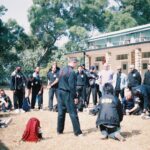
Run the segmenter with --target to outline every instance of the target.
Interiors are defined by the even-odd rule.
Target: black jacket
[[[148,71],[150,70],[146,71],[144,75],[144,79],[143,84],[148,85],[150,86],[150,71]]]
[[[113,96],[114,95],[105,95],[101,98],[99,106],[99,112],[98,117],[96,122],[97,126],[102,125],[107,125],[116,126],[120,127],[120,122],[122,121],[123,117],[123,110],[120,102],[118,98]]]
[[[68,92],[70,92],[72,98],[76,98],[77,97],[76,92],[76,80],[77,82],[76,78],[76,74],[71,66],[67,66],[63,68],[62,68],[59,73],[59,80],[58,89],[61,90]]]
[[[26,83],[26,79],[24,75],[20,72],[21,73],[13,72],[11,76],[11,81],[10,86],[11,90],[21,90],[25,88]]]
[[[86,86],[87,78],[87,76],[84,72],[82,73],[77,72],[76,76],[77,74],[77,86]]]
[[[133,71],[128,74],[128,86],[133,87],[137,87],[135,86],[141,85],[141,76],[139,72],[135,69]]]

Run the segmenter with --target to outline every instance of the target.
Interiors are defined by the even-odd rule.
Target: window
[[[142,54],[142,58],[150,58],[150,52],[143,52]]]
[[[121,60],[128,59],[128,55],[126,54],[122,54],[124,55],[118,55],[116,56],[116,60]]]
[[[142,66],[143,69],[147,69],[147,63],[143,63]]]
[[[96,57],[95,61],[104,61],[105,57],[103,56],[99,56],[101,57]]]
[[[127,70],[127,64],[123,64],[122,67],[123,70]]]

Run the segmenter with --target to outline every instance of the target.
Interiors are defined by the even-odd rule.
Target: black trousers
[[[87,97],[87,105],[89,105],[90,95],[92,91],[93,105],[96,105],[97,103],[97,85],[95,84],[86,89],[87,90],[86,93],[88,94]]]
[[[38,96],[39,90],[36,90],[32,89],[32,93],[31,104],[31,109],[34,109],[35,107],[35,106],[37,95],[39,100],[38,101],[38,107],[41,108],[42,108],[43,100],[43,93],[42,93],[39,95]]]
[[[49,110],[53,110],[53,105],[54,93],[56,97],[57,100],[58,95],[57,97],[58,93],[58,89],[57,88],[53,88],[53,87],[49,89]]]
[[[65,121],[66,112],[68,112],[70,116],[71,120],[73,126],[74,134],[77,135],[81,134],[82,132],[80,128],[80,125],[77,112],[76,105],[74,104],[74,100],[72,96],[71,97],[70,92],[59,90],[58,91],[58,115],[57,130],[58,133],[63,133],[64,129]]]
[[[119,97],[119,93],[122,99],[123,97],[124,99],[124,89],[120,90],[116,90],[115,88],[115,95],[118,99]]]
[[[14,109],[21,109],[22,107],[24,95],[24,89],[20,89],[22,90],[15,90],[14,94],[13,95],[14,105]]]

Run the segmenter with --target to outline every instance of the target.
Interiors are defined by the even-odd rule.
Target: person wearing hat
[[[20,111],[23,112],[22,108],[23,100],[23,99],[25,95],[25,91],[26,79],[21,70],[22,70],[20,66],[17,66],[15,70],[11,75],[11,82],[10,86],[12,87],[10,87],[13,92],[13,94],[14,108],[16,113],[19,113]]]
[[[113,76],[113,85],[115,92],[114,90],[115,94],[115,97],[116,95],[119,99],[119,93],[122,99],[124,96],[124,88],[127,87],[127,78],[126,74],[122,73],[122,69],[121,66],[117,66],[117,71]]]
[[[78,100],[76,92],[76,74],[73,69],[76,67],[77,63],[77,59],[75,58],[69,58],[68,63],[68,65],[62,68],[59,73],[59,77],[58,94],[58,117],[57,128],[57,132],[58,134],[62,134],[64,130],[65,122],[65,118],[66,112],[68,112],[71,119],[72,124],[73,126],[74,134],[77,136],[81,136],[82,134],[82,132],[80,128],[79,118],[78,117],[76,105],[78,102]]]

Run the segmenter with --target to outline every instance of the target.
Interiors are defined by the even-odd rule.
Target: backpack
[[[27,98],[24,98],[23,102],[22,109],[27,112],[28,111],[30,111],[31,105],[30,107],[30,102],[29,97],[25,97]]]
[[[25,141],[32,142],[36,142],[40,140],[41,138],[42,140],[42,134],[38,131],[40,131],[40,121],[36,118],[30,118],[26,126],[26,128],[22,136],[22,140]]]

